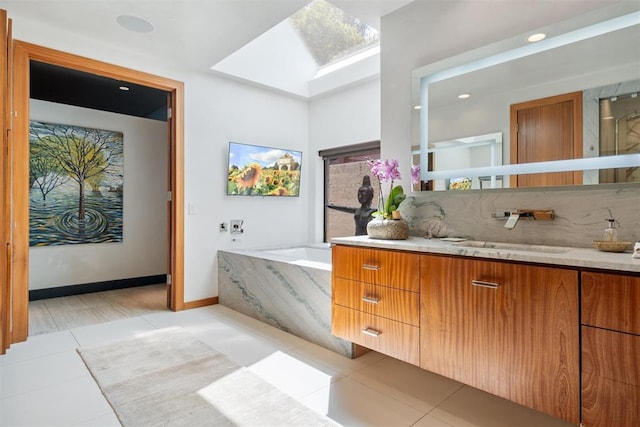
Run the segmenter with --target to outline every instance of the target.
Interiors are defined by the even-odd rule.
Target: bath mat
[[[78,352],[120,420],[123,426],[337,426],[332,420],[308,408],[245,368],[237,365],[181,328],[175,327],[150,332],[132,339],[89,349],[79,348]]]

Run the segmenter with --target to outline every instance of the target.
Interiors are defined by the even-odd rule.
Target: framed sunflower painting
[[[227,195],[298,197],[300,190],[302,152],[269,147],[230,142],[228,160]]]

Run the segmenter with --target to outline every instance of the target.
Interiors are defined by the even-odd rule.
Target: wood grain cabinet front
[[[332,249],[332,270],[334,277],[344,278],[359,282],[374,284],[417,292],[419,291],[419,254],[407,252],[336,245]]]
[[[421,280],[420,367],[429,370],[575,424],[580,421],[578,282],[578,272],[574,270],[431,255],[421,255]]]
[[[640,420],[640,277],[627,275],[583,272],[581,297],[582,309],[582,421],[583,427],[636,427]]]
[[[335,245],[332,250],[332,322],[331,329],[333,334],[365,347],[413,364],[419,365],[419,255],[414,253]]]

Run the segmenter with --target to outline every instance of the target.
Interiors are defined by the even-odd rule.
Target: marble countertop
[[[411,236],[408,240],[382,240],[372,239],[367,236],[355,236],[353,237],[343,237],[330,239],[332,244],[341,244],[366,247],[463,256],[490,259],[516,261],[560,266],[581,267],[608,270],[640,273],[640,259],[633,259],[631,252],[615,253],[600,251],[596,249],[518,244],[499,243],[493,247],[475,247],[471,245],[482,245],[482,242],[470,241],[452,241],[445,239],[415,237]],[[491,242],[486,245],[491,246]]]

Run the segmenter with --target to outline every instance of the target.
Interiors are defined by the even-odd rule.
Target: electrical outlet
[[[226,232],[228,230],[226,221],[219,224],[219,231],[222,232]]]

